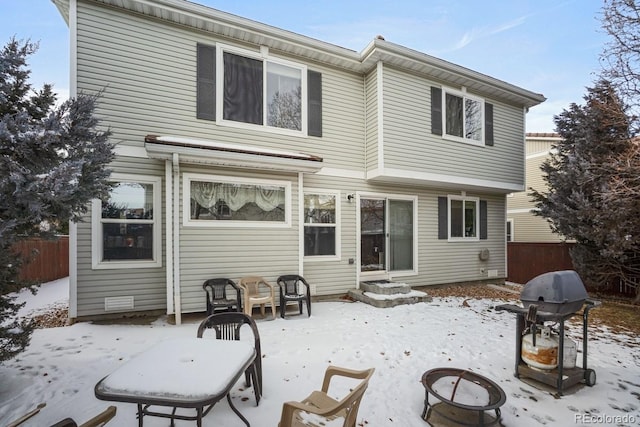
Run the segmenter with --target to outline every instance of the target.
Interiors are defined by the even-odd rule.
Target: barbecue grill
[[[551,386],[555,386],[560,396],[565,389],[582,382],[589,386],[595,385],[596,379],[595,371],[587,368],[587,330],[589,310],[602,304],[589,298],[583,283],[578,274],[572,270],[545,273],[537,276],[525,284],[520,296],[522,306],[511,304],[498,305],[495,309],[516,313],[516,351],[515,374],[517,378],[526,377]],[[582,368],[568,363],[565,356],[565,344],[572,343],[565,335],[565,321],[582,313],[583,327],[583,353]]]

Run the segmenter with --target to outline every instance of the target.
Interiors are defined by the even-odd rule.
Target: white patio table
[[[229,394],[230,390],[237,381],[252,364],[256,356],[256,352],[252,344],[246,341],[218,340],[193,337],[170,339],[162,341],[128,361],[96,384],[94,391],[97,398],[101,400],[136,403],[138,408],[138,426],[142,427],[144,415],[170,418],[172,427],[175,420],[195,420],[198,427],[202,426],[202,417],[208,414],[214,405],[225,396],[231,408],[246,425],[250,427],[249,421],[234,407]],[[151,411],[149,406],[164,406],[173,408],[171,413]],[[177,408],[192,408],[196,410],[196,415],[187,415],[177,414]]]

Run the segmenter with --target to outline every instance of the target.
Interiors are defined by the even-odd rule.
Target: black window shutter
[[[322,136],[322,74],[315,71],[308,70],[307,82],[308,86],[307,88],[308,96],[308,106],[307,110],[308,116],[308,135],[320,137]]]
[[[448,239],[448,201],[447,197],[438,197],[438,239]]]
[[[216,112],[216,98],[215,94],[216,86],[216,77],[215,73],[216,65],[216,47],[198,44],[197,45],[197,118],[207,120],[215,120]]]
[[[489,103],[485,103],[485,145],[489,146],[493,146],[494,144],[493,119],[493,105]]]
[[[441,135],[443,134],[442,119],[442,89],[437,87],[431,86],[431,130],[432,134]]]
[[[488,237],[487,228],[488,224],[487,217],[487,201],[485,200],[480,200],[480,232],[479,232],[481,241],[482,240],[486,240]]]

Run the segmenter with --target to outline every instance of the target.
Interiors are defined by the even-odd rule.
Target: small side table
[[[500,425],[501,415],[500,408],[506,401],[506,396],[501,387],[487,378],[471,371],[454,368],[436,368],[425,372],[422,377],[422,383],[425,388],[425,404],[422,416],[423,420],[428,422],[429,416],[440,418],[448,424],[467,426],[485,426]],[[476,389],[486,391],[483,402],[463,402],[464,398],[455,395],[462,380],[474,384]],[[430,393],[441,402],[432,405],[429,400]],[[452,386],[451,394],[446,396],[442,395],[448,387]],[[494,414],[486,413],[486,411],[494,411]],[[447,386],[441,388],[443,384]]]

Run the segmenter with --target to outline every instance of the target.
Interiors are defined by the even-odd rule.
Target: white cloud
[[[462,37],[454,46],[452,50],[460,49],[470,44],[476,40],[504,32],[521,25],[527,20],[528,14],[517,18],[508,22],[491,27],[476,27],[465,33]]]

